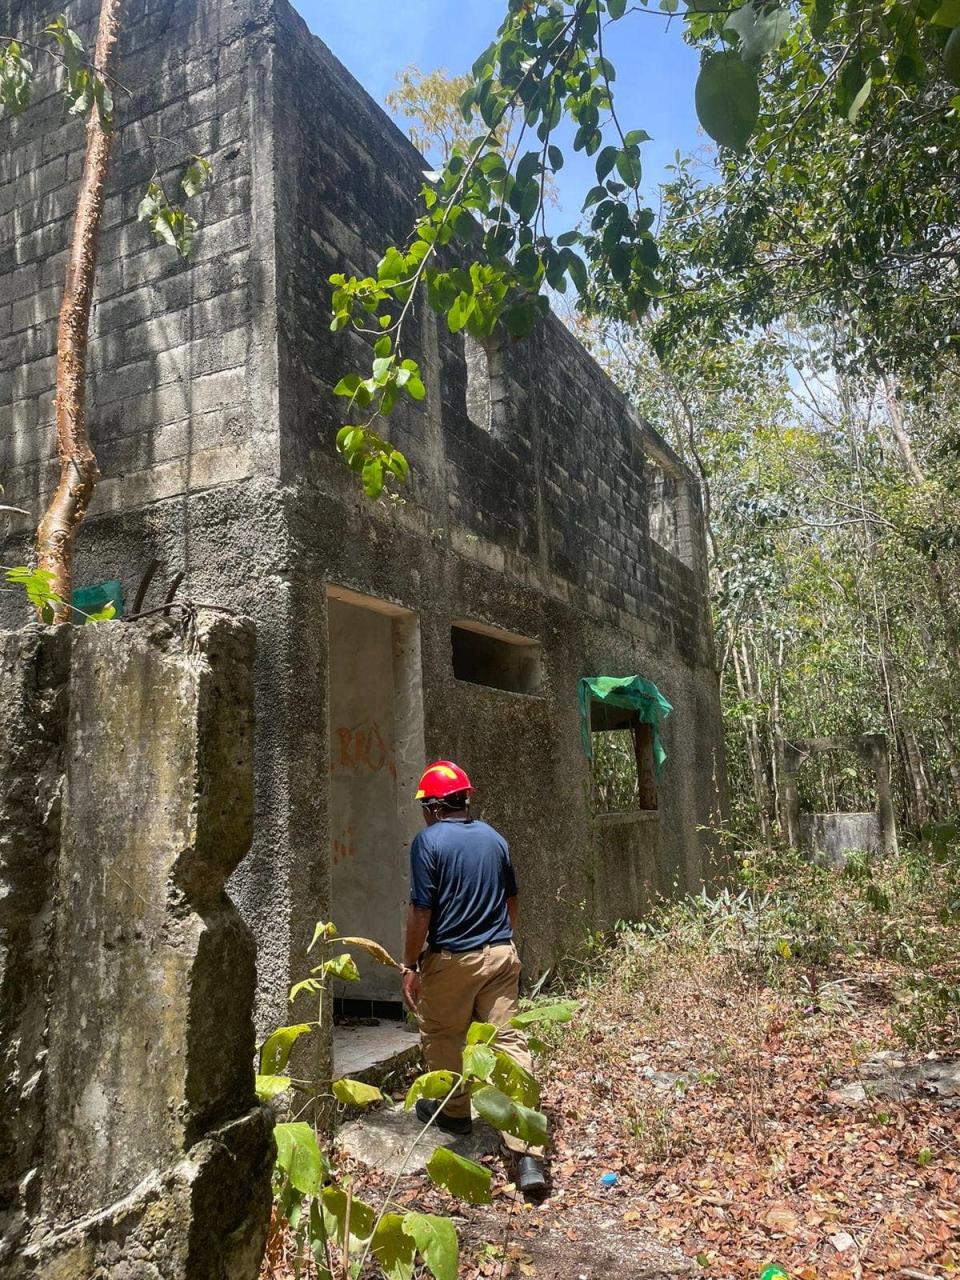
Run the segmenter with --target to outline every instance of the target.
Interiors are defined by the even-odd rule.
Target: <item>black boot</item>
[[[535,1157],[528,1155],[518,1157],[516,1172],[516,1185],[521,1193],[533,1199],[540,1199],[546,1194],[547,1188],[546,1176],[541,1161]]]
[[[440,1109],[440,1103],[435,1100],[429,1100],[420,1098],[415,1105],[415,1110],[417,1117],[422,1123],[426,1124],[436,1115],[435,1126],[440,1129],[451,1134],[460,1135],[466,1135],[472,1133],[472,1121],[470,1117],[454,1117],[448,1116]]]

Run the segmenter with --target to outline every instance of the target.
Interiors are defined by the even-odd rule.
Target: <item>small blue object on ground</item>
[[[601,1184],[606,1187],[613,1187],[618,1181],[618,1174],[614,1172],[609,1172],[602,1175],[600,1179]]]

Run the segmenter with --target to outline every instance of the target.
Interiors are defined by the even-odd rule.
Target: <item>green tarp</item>
[[[666,758],[660,734],[660,726],[673,709],[653,683],[638,676],[618,677],[583,677],[579,683],[582,743],[588,759],[592,756],[591,737],[591,706],[594,701],[608,706],[635,712],[641,722],[651,724],[653,728],[653,754],[658,775]]]
[[[86,615],[97,613],[104,609],[108,604],[114,604],[116,618],[121,618],[124,606],[121,581],[111,580],[94,586],[77,588],[72,592],[71,603],[74,609],[81,611],[74,614],[73,620],[76,625],[86,622]]]

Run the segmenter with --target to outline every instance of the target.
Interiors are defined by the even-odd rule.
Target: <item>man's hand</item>
[[[420,974],[409,969],[404,971],[402,981],[402,987],[403,1001],[407,1009],[415,1013],[419,1013],[419,1003],[421,988],[421,981]]]

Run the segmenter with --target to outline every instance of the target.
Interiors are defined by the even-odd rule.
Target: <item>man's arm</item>
[[[511,930],[515,929],[518,912],[518,897],[514,895],[507,898],[506,904]]]
[[[412,967],[416,965],[427,939],[432,912],[429,908],[424,908],[411,903],[408,908],[403,956],[403,963],[407,966]]]
[[[411,970],[418,962],[427,939],[432,910],[411,903],[408,907],[403,955],[403,962],[405,966],[402,985],[404,1002],[407,1008],[416,1012],[419,1001],[420,989],[420,974]]]

